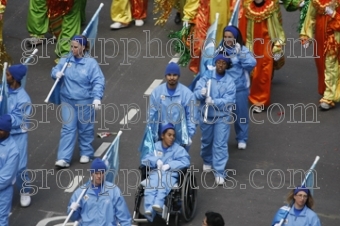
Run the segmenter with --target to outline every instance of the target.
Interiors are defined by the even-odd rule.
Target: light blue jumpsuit
[[[157,155],[156,157],[154,153],[147,154],[142,160],[142,163],[148,167],[156,169],[151,171],[148,178],[149,178],[144,191],[144,209],[152,212],[152,217],[147,216],[148,220],[152,222],[155,215],[152,205],[158,205],[162,208],[164,204],[165,198],[169,193],[177,181],[178,177],[178,174],[175,170],[186,168],[190,166],[190,157],[187,151],[183,147],[176,143],[171,146],[165,151],[163,150],[162,145],[162,141],[155,142],[155,148]],[[167,171],[157,170],[157,161],[159,159],[163,161],[163,165],[168,164],[170,165],[170,169]],[[160,172],[161,178],[158,173]]]
[[[104,76],[96,60],[86,55],[78,63],[72,55],[61,80],[62,83],[60,92],[62,109],[62,117],[63,123],[61,131],[61,135],[58,152],[57,160],[64,160],[69,163],[71,162],[77,135],[77,128],[78,130],[78,141],[81,156],[93,157],[94,151],[92,146],[92,142],[94,138],[94,120],[95,116],[93,107],[91,106],[94,99],[102,100],[105,83]],[[51,77],[55,79],[57,71],[61,71],[63,66],[68,58],[61,58],[58,64],[52,70]]]
[[[294,210],[294,206],[290,209],[288,214],[282,226],[321,226],[320,221],[316,213],[309,208],[305,205],[305,206],[298,216],[295,215]],[[272,223],[272,225],[279,222],[285,215],[285,210],[283,210],[287,207],[282,207],[283,209],[280,208],[276,214],[274,219]]]
[[[160,118],[158,119],[159,125],[159,132],[163,126],[171,122],[175,126],[181,122],[182,117],[186,116],[185,117],[187,124],[188,134],[191,139],[195,133],[196,127],[194,118],[196,114],[195,112],[196,108],[194,107],[195,99],[193,93],[185,86],[178,82],[175,93],[171,97],[169,94],[167,88],[167,83],[164,83],[154,89],[150,96],[149,115],[149,119],[152,119],[154,114],[159,114],[158,111],[161,111]],[[176,140],[182,140],[177,137],[181,134],[176,133]],[[183,107],[179,108],[179,105]]]
[[[13,183],[15,179],[17,173],[19,161],[19,152],[15,143],[15,142],[10,135],[8,138],[0,142],[0,226],[9,226],[8,219],[12,204],[13,190]]]
[[[250,80],[249,76],[251,72],[256,65],[256,60],[251,53],[247,47],[242,46],[240,53],[236,55],[234,48],[223,48],[229,55],[231,60],[232,66],[231,68],[227,70],[227,75],[233,78],[236,88],[236,102],[235,100],[236,108],[232,111],[236,114],[237,119],[234,124],[236,135],[236,141],[246,143],[248,139],[249,117],[248,99],[249,93]],[[245,73],[248,72],[248,75]]]
[[[25,123],[27,118],[31,115],[32,108],[32,104],[30,98],[25,90],[21,86],[17,89],[13,90],[8,87],[8,98],[7,105],[8,113],[11,117],[12,123],[12,128],[10,133],[16,144],[19,151],[19,164],[16,179],[17,188],[22,189],[24,184],[23,177],[25,181],[30,181],[30,180],[26,172],[24,172],[27,168],[27,154],[28,136],[27,132],[28,128],[28,124]],[[29,193],[30,189],[29,188],[25,188],[19,192],[23,193]]]
[[[120,226],[131,226],[132,219],[128,208],[119,188],[115,185],[111,183],[106,181],[103,185],[101,189],[101,193],[97,194],[93,189],[89,188],[83,197],[80,202],[80,207],[72,214],[71,219],[73,221],[79,221],[79,226],[117,226],[119,222]],[[68,213],[71,211],[70,206],[72,202],[76,202],[83,190],[88,185],[84,185],[76,190],[73,194],[70,200],[68,207]]]
[[[215,177],[219,176],[223,178],[225,167],[229,158],[227,142],[228,142],[230,131],[230,119],[232,106],[235,102],[236,88],[232,77],[228,75],[226,69],[225,75],[219,80],[216,79],[216,69],[211,71],[206,71],[202,78],[197,83],[194,92],[196,99],[202,101],[199,108],[200,120],[200,127],[202,136],[201,139],[201,152],[200,154],[205,165],[211,165],[215,172]],[[201,89],[206,87],[207,82],[211,77],[211,88],[210,95],[215,105],[209,107],[208,114],[208,123],[203,122],[204,117],[205,101],[206,97],[201,94]]]

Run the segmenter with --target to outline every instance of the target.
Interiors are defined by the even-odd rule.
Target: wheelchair
[[[182,219],[186,222],[188,222],[192,220],[195,214],[197,205],[197,189],[193,189],[197,186],[196,179],[193,173],[186,168],[179,170],[183,173],[179,173],[179,177],[177,182],[175,186],[173,186],[171,190],[165,199],[162,216],[161,216],[168,226],[169,224],[170,216],[175,216],[175,225],[179,226]],[[137,189],[135,196],[135,203],[133,215],[133,225],[139,225],[139,223],[147,223],[148,221],[140,211],[141,207],[143,209],[145,208],[141,205],[144,195],[145,184],[143,184],[147,177],[147,167],[143,165],[138,168],[141,172],[141,182]]]

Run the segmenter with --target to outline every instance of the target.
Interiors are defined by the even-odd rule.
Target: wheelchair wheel
[[[175,219],[175,226],[180,226],[180,216],[179,212],[176,212]]]
[[[185,176],[183,183],[182,190],[181,198],[182,200],[182,207],[181,212],[183,217],[186,222],[188,222],[192,220],[196,211],[197,203],[197,199],[196,201],[197,196],[196,181],[196,179],[193,174],[189,173],[188,172]]]

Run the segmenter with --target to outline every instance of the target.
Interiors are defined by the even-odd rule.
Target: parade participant
[[[3,15],[5,11],[7,3],[7,0],[1,0],[0,3],[0,42],[2,45],[3,37]]]
[[[339,69],[340,61],[340,53],[339,49],[340,35],[340,6],[332,0],[321,1],[319,0],[315,0],[310,2],[308,10],[300,33],[300,37],[305,48],[307,48],[313,39],[313,45],[317,70],[318,76],[318,93],[323,96],[320,100],[320,107],[325,110],[331,109],[335,106],[335,102],[340,102],[340,73]]]
[[[4,226],[8,226],[10,222],[8,222],[12,204],[13,190],[13,183],[15,179],[17,172],[19,161],[19,152],[15,143],[15,142],[10,135],[12,125],[11,120],[11,116],[7,115],[2,115],[0,118],[0,225]]]
[[[143,26],[144,24],[144,20],[146,19],[147,15],[147,7],[148,1],[146,0],[113,0],[111,6],[111,19],[112,19],[114,23],[110,25],[111,30],[112,29],[119,29],[124,28],[129,26],[130,22],[134,19],[135,21],[135,25],[138,26]]]
[[[23,87],[21,87],[21,81],[27,72],[27,66],[20,64],[17,65],[13,65],[8,68],[6,72],[6,76],[8,87],[8,92],[7,107],[8,113],[11,117],[12,124],[11,135],[16,144],[19,151],[19,163],[16,180],[16,184],[20,191],[20,203],[22,207],[26,207],[30,205],[31,201],[31,197],[29,196],[30,188],[24,188],[24,181],[31,181],[26,172],[27,164],[27,160],[28,132],[27,134],[28,128],[26,122],[28,117],[31,115],[32,107],[31,99]]]
[[[245,31],[241,31],[246,41],[246,45],[249,49],[256,56],[257,64],[253,71],[249,98],[250,102],[253,106],[253,112],[261,113],[264,109],[270,105],[271,82],[274,69],[274,60],[279,61],[285,59],[281,56],[283,55],[282,48],[285,42],[285,36],[280,18],[280,6],[278,0],[252,0],[249,4],[245,4],[245,8],[244,8],[247,26]]]
[[[142,160],[142,164],[148,167],[157,169],[150,172],[147,181],[144,193],[144,202],[145,214],[148,220],[152,222],[156,212],[162,213],[165,200],[165,198],[177,181],[179,175],[178,170],[189,167],[190,163],[190,157],[186,150],[175,142],[175,127],[170,123],[163,126],[161,132],[161,141],[156,142],[155,145],[156,155],[153,153],[147,154]]]
[[[58,40],[58,44],[56,46],[55,53],[60,57],[65,56],[69,51],[69,42],[71,38],[75,35],[80,33],[81,24],[84,19],[86,0],[66,0],[62,1],[46,0],[30,0],[27,18],[27,29],[31,37],[29,41],[31,45],[37,45],[42,44],[46,34],[49,30]]]
[[[105,81],[104,75],[95,59],[90,57],[87,52],[89,41],[83,36],[77,35],[72,38],[71,47],[72,52],[68,58],[61,58],[60,62],[52,70],[51,76],[53,79],[60,78],[61,85],[60,94],[62,109],[62,117],[63,123],[62,127],[57,159],[55,165],[59,167],[69,167],[72,157],[76,140],[77,134],[81,158],[79,163],[85,163],[89,162],[94,153],[92,142],[94,138],[94,112],[91,105],[95,107],[96,110],[100,109],[101,100],[103,96]],[[66,62],[68,65],[63,74],[61,71]]]
[[[149,121],[154,118],[154,114],[160,114],[160,118],[158,119],[159,125],[159,132],[163,126],[169,123],[175,124],[177,131],[177,125],[180,125],[183,119],[181,119],[185,116],[189,139],[186,149],[189,150],[189,148],[192,143],[192,139],[194,134],[196,130],[196,126],[194,123],[195,112],[194,101],[194,95],[187,87],[180,83],[179,84],[180,70],[178,64],[172,62],[167,65],[165,72],[166,82],[154,89],[150,96],[149,115]],[[177,136],[181,136],[178,133]]]
[[[107,169],[105,164],[101,159],[97,158],[92,162],[90,170],[92,178],[91,182],[84,185],[85,186],[80,187],[73,193],[68,206],[68,214],[73,209],[74,211],[70,219],[79,222],[79,226],[90,226],[94,225],[99,226],[117,225],[124,226],[131,226],[131,216],[128,208],[119,188],[115,185],[105,180],[105,173]],[[77,202],[79,197],[83,191],[83,189],[88,189],[78,204]]]
[[[201,152],[200,154],[203,160],[203,170],[214,170],[215,178],[215,182],[219,185],[223,185],[225,175],[224,171],[228,160],[228,142],[230,131],[230,125],[232,106],[235,102],[236,88],[232,77],[228,74],[227,70],[230,66],[231,62],[229,57],[218,54],[214,60],[216,66],[216,70],[207,70],[197,83],[194,92],[196,99],[200,101],[200,127],[202,136],[201,141]],[[210,96],[207,96],[207,83],[210,78],[211,80]],[[205,122],[203,117],[206,107],[208,107],[207,121]]]
[[[282,226],[291,226],[302,225],[321,226],[320,221],[316,213],[312,210],[314,205],[314,200],[311,194],[309,189],[303,186],[291,190],[287,196],[287,203],[294,203],[290,209],[288,214],[286,218],[283,222]],[[276,226],[281,219],[274,219],[272,225]],[[287,206],[282,207],[287,209]],[[282,211],[280,209],[278,212]]]
[[[228,26],[224,28],[224,34],[223,49],[230,57],[232,67],[227,71],[229,76],[233,78],[236,88],[236,96],[235,107],[233,111],[237,118],[234,124],[235,129],[236,133],[236,139],[238,143],[238,149],[246,149],[248,137],[249,119],[248,101],[250,81],[249,75],[253,69],[256,65],[256,60],[248,48],[244,46],[242,35],[237,27],[233,26]]]
[[[225,224],[223,218],[219,213],[213,212],[206,212],[205,215],[205,217],[202,223],[202,226],[224,226]]]

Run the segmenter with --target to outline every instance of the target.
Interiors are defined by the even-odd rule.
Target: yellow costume
[[[339,82],[340,72],[340,50],[339,52],[340,44],[340,12],[339,1],[323,0],[311,0],[305,20],[301,30],[300,37],[304,40],[311,38],[315,39],[314,45],[315,55],[319,56],[315,59],[318,75],[318,90],[320,95],[324,95],[320,102],[321,103],[325,103],[331,107],[335,105],[335,102],[340,102],[340,86]],[[325,14],[326,7],[330,7],[334,9],[334,15],[330,16]]]
[[[111,18],[114,22],[118,22],[124,25],[127,25],[134,19],[138,20],[145,19],[147,15],[147,0],[114,0],[112,1],[111,10]]]

